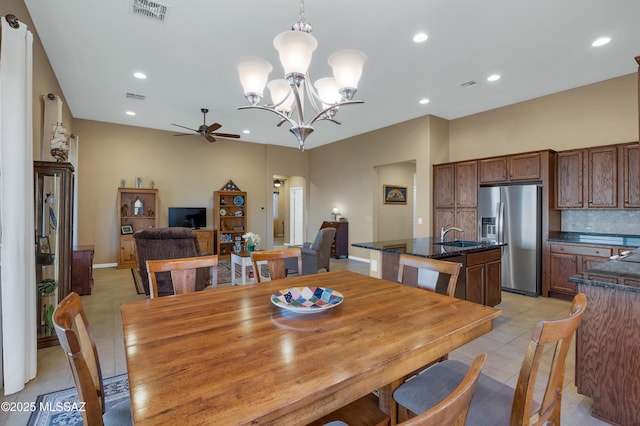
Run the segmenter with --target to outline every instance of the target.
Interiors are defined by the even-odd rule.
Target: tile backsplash
[[[563,210],[561,214],[561,230],[565,232],[587,232],[617,234],[636,235],[640,235],[640,210],[594,210]]]

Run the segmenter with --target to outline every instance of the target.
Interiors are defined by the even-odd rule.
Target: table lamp
[[[333,220],[336,221],[337,219],[337,215],[341,214],[335,205],[332,210],[331,215],[332,213],[334,217]]]

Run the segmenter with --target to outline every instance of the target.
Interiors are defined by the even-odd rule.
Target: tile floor
[[[489,354],[483,371],[496,378],[510,384],[515,384],[525,350],[530,338],[532,328],[538,320],[565,317],[570,303],[556,299],[532,298],[503,292],[503,302],[498,306],[502,311],[502,316],[495,321],[494,330],[450,354],[451,359],[471,360],[484,351]],[[126,372],[123,337],[119,306],[121,302],[145,297],[136,294],[129,270],[107,269],[94,270],[95,285],[92,296],[83,296],[83,303],[91,324],[99,353],[104,378]],[[24,390],[14,395],[0,397],[1,401],[33,402],[41,394],[73,386],[67,362],[60,348],[56,346],[38,350],[38,376],[27,384]],[[562,424],[569,425],[593,426],[606,424],[590,416],[591,399],[577,394],[574,382],[574,361],[571,353],[565,376],[565,386],[563,394]],[[332,260],[331,265],[332,270],[348,269],[359,273],[368,274],[368,263],[351,260]],[[25,425],[30,413],[12,413],[0,412],[0,424],[11,426]]]

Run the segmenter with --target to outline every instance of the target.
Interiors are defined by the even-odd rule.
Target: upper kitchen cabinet
[[[522,181],[536,181],[541,179],[541,156],[540,152],[534,152],[479,160],[479,183],[486,184]]]
[[[622,163],[622,208],[640,208],[640,149],[638,143],[621,146],[621,154],[619,164]]]
[[[583,187],[584,154],[585,150],[574,150],[557,153],[557,172],[556,176],[557,198],[556,205],[558,209],[567,209],[574,208],[579,209],[584,208]]]
[[[434,208],[455,208],[455,190],[454,186],[455,178],[455,164],[447,164],[443,165],[433,166],[433,181],[439,183],[433,186]]]
[[[557,165],[556,186],[557,190],[556,209],[599,209],[640,208],[640,149],[637,143],[630,143],[559,152],[557,156]]]
[[[477,178],[478,162],[474,160],[433,166],[433,181],[434,213],[433,217],[434,235],[438,235],[440,229],[452,226],[461,228],[464,232],[455,234],[456,238],[475,240],[477,236],[477,194],[478,182]]]
[[[588,151],[588,208],[614,208],[618,207],[617,189],[617,146],[611,147],[590,148]]]

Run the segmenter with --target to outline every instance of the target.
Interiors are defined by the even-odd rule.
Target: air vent
[[[127,98],[129,98],[137,100],[145,100],[145,95],[137,94],[129,92],[127,92],[126,95]]]
[[[165,21],[168,9],[168,6],[160,3],[148,0],[132,0],[132,14],[145,17],[161,22]]]
[[[460,86],[464,88],[469,87],[476,85],[477,85],[477,82],[472,80],[468,81],[467,81],[460,84]]]

